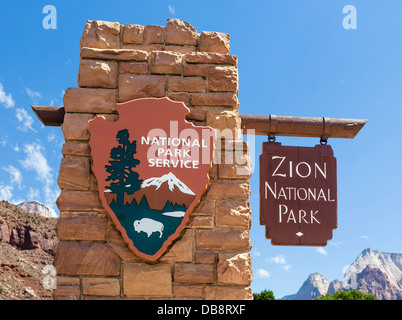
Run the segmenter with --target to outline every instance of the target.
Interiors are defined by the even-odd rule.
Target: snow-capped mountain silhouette
[[[131,203],[134,198],[139,206],[139,204],[145,196],[150,209],[157,210],[163,210],[167,202],[173,205],[184,206],[188,208],[192,201],[194,200],[195,196],[194,192],[190,189],[171,172],[160,177],[152,177],[143,181],[140,189],[132,195],[125,195],[125,202]]]

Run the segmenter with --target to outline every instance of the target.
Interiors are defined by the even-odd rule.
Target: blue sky
[[[387,252],[402,252],[402,218],[400,206],[402,174],[400,168],[402,161],[400,124],[397,119],[402,119],[402,19],[402,2],[398,0],[381,1],[377,0],[342,0],[201,1],[73,1],[2,1],[0,13],[0,26],[2,33],[0,56],[0,198],[16,203],[28,200],[37,200],[48,205],[58,214],[55,202],[58,195],[57,176],[60,163],[63,138],[60,127],[44,127],[31,111],[30,105],[61,105],[64,89],[77,86],[79,59],[79,42],[86,20],[102,20],[147,25],[166,25],[167,18],[179,18],[192,24],[198,31],[217,31],[229,33],[231,38],[231,52],[238,57],[240,113],[369,119],[368,123],[355,139],[329,139],[338,162],[338,226],[331,241],[325,248],[272,246],[264,235],[264,227],[259,225],[258,157],[266,137],[256,137],[255,171],[251,179],[252,228],[251,233],[254,276],[252,290],[272,289],[277,297],[296,292],[311,272],[319,272],[331,280],[342,278],[342,268],[352,262],[362,250],[368,247]],[[50,4],[57,8],[57,30],[47,30],[42,27],[43,7]],[[341,22],[346,15],[342,11],[345,5],[355,5],[357,12],[357,30],[345,30]],[[277,137],[277,141],[287,145],[315,146],[319,139]]]

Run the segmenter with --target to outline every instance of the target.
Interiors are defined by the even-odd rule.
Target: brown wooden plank
[[[65,112],[64,107],[42,106],[31,106],[32,109],[41,122],[46,126],[60,126],[63,122]]]
[[[313,117],[280,116],[268,115],[251,115],[241,114],[242,125],[242,129],[254,129],[256,135],[267,135],[271,133],[280,136],[315,137],[321,137],[326,136],[332,138],[354,138],[368,121],[364,119],[347,119],[335,118]],[[32,106],[33,111],[45,126],[60,126],[63,122],[65,112],[63,107],[39,106]]]
[[[242,114],[240,115],[242,122],[242,129],[254,129],[256,135],[267,135],[271,133],[280,136],[314,137],[320,137],[325,136],[333,138],[354,138],[367,122],[369,120],[361,119],[347,119],[335,118],[313,117],[278,116],[268,115],[248,115]]]

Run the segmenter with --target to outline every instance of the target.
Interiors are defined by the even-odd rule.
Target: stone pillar
[[[152,25],[144,26],[131,24],[123,25],[115,22],[87,21],[81,40],[81,56],[78,78],[78,88],[70,88],[65,91],[64,100],[65,115],[62,129],[65,140],[58,181],[61,193],[57,201],[60,212],[57,234],[60,241],[55,260],[57,275],[57,289],[53,292],[56,299],[252,299],[250,284],[252,279],[250,231],[251,215],[249,203],[250,191],[249,180],[251,172],[247,145],[240,141],[241,135],[234,129],[240,129],[240,119],[238,113],[238,80],[237,57],[230,55],[229,35],[217,32],[204,32],[200,34],[189,24],[177,19],[168,19],[166,27]],[[89,144],[88,120],[100,114],[109,119],[116,119],[118,115],[115,110],[116,103],[144,97],[166,97],[183,102],[192,110],[187,120],[197,124],[214,127],[222,133],[218,145],[213,167],[210,173],[210,183],[199,204],[192,213],[188,226],[162,257],[154,262],[145,261],[132,253],[102,206],[98,195],[96,178],[91,170],[91,158]]]

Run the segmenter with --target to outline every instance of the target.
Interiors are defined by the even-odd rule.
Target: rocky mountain
[[[53,265],[54,254],[58,243],[56,236],[56,227],[57,219],[51,218],[46,218],[26,211],[19,207],[5,201],[0,201],[0,300],[36,300],[51,299],[52,292],[43,288],[42,281],[46,275],[43,273],[44,267]]]
[[[310,300],[328,293],[333,293],[340,290],[344,290],[357,289],[367,293],[372,293],[380,300],[402,300],[402,254],[390,253],[385,253],[369,248],[364,250],[350,266],[346,269],[343,281],[338,280],[330,281],[324,276],[318,273],[311,274],[303,284],[296,294],[283,297],[282,300]]]
[[[49,208],[42,204],[36,201],[32,201],[28,202],[23,202],[17,205],[19,207],[27,211],[27,212],[34,213],[47,218],[52,218],[54,217],[52,213]]]
[[[136,200],[137,204],[139,205],[144,196],[145,197],[150,208],[154,210],[162,210],[168,202],[174,205],[184,206],[187,208],[195,198],[195,194],[181,181],[171,172],[160,177],[145,179],[141,185],[141,189],[134,193],[132,197]]]
[[[294,297],[293,300],[311,300],[321,296],[322,295],[327,293],[330,282],[327,278],[318,273],[312,273],[303,284],[299,290]]]

